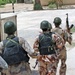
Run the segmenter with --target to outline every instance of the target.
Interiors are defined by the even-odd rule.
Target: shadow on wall
[[[33,0],[17,0],[17,3],[33,3]]]

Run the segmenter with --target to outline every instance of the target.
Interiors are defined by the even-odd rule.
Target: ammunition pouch
[[[55,54],[55,52],[54,47],[50,46],[46,47],[43,47],[39,49],[41,55],[44,55]]]

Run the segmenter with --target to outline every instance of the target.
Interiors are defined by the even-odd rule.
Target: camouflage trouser
[[[66,61],[67,57],[66,48],[64,46],[64,48],[60,53],[59,57],[57,61],[57,66],[59,62],[59,60],[61,60],[61,64],[59,72],[59,75],[66,75]]]
[[[31,75],[31,70],[29,64],[25,62],[22,62],[22,63],[15,65],[9,66],[8,71],[7,70],[6,75]]]
[[[56,65],[57,57],[54,55],[45,55],[43,56],[41,55],[38,61],[39,74],[42,75],[56,75]]]
[[[1,75],[5,75],[7,74],[1,73]]]

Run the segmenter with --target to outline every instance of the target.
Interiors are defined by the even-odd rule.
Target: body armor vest
[[[41,55],[44,55],[55,54],[54,45],[54,44],[52,40],[52,35],[53,33],[51,31],[50,33],[46,33],[42,34],[39,35],[39,51]]]
[[[13,65],[21,62],[22,61],[28,62],[29,60],[29,58],[26,51],[25,51],[19,43],[19,41],[17,37],[16,37],[12,39],[7,39],[3,41],[4,47],[4,49],[2,55],[5,60],[8,64],[9,65]]]

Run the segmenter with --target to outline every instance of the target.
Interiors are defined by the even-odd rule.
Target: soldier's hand
[[[39,53],[34,52],[34,53],[31,54],[33,55],[29,55],[33,58],[37,58],[38,54]]]
[[[63,48],[63,44],[61,43],[58,45],[57,46],[58,49],[62,49]]]

